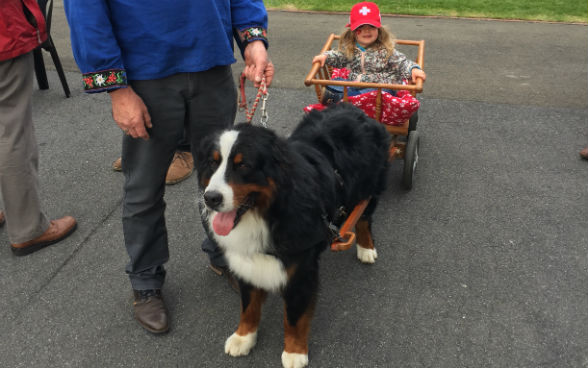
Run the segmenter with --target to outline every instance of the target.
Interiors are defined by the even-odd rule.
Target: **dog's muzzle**
[[[204,193],[203,198],[204,196],[204,201],[207,207],[210,209],[217,211],[219,210],[223,203],[223,194],[218,191],[212,190]]]

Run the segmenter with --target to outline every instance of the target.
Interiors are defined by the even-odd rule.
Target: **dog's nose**
[[[217,191],[209,191],[204,193],[204,201],[207,206],[212,209],[218,209],[222,203],[223,202],[223,198],[221,193]]]

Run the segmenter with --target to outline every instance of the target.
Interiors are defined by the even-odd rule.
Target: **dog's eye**
[[[248,164],[244,162],[239,162],[241,163],[236,164],[236,169],[241,170],[247,170],[251,168]]]
[[[214,170],[215,169],[220,165],[221,157],[220,152],[217,150],[213,150],[208,159],[207,163],[210,168]]]
[[[214,169],[214,168],[218,167],[219,163],[218,160],[216,160],[212,158],[211,157],[208,161],[208,163],[209,167]]]

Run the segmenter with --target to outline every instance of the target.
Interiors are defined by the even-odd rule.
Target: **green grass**
[[[529,20],[588,23],[588,0],[583,0],[382,0],[376,1],[382,14],[444,16],[486,18]],[[267,8],[274,9],[324,11],[348,12],[353,5],[359,1],[351,0],[264,0]]]

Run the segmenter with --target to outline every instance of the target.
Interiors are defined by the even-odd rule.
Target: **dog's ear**
[[[208,136],[201,140],[198,146],[195,151],[195,165],[197,170],[200,171],[203,167],[212,148],[214,140],[214,135],[212,136]]]
[[[278,183],[282,183],[284,180],[283,175],[289,175],[291,164],[291,159],[289,153],[288,146],[288,142],[284,139],[276,136],[271,146],[271,160],[267,164],[268,167],[265,168],[266,172],[271,172],[275,179]]]
[[[197,172],[198,180],[200,187],[204,188],[207,184],[209,180],[213,173],[213,169],[211,165],[212,161],[213,152],[217,149],[218,145],[218,138],[219,134],[211,134],[201,140],[195,152],[194,163],[195,168]]]

